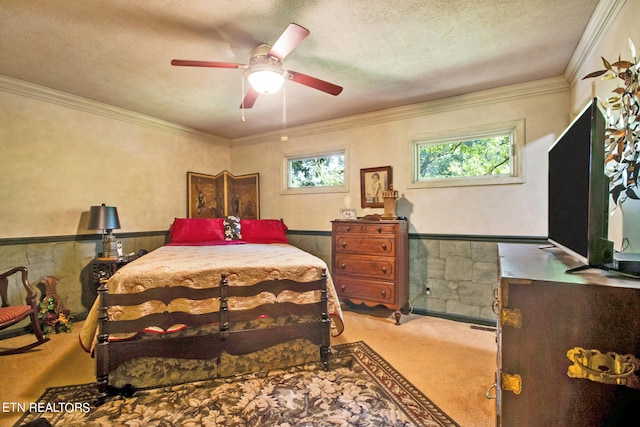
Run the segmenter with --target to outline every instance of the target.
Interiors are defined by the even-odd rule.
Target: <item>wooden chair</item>
[[[21,353],[47,342],[49,338],[45,337],[40,327],[38,316],[39,311],[37,301],[37,295],[34,289],[28,280],[27,267],[17,267],[0,274],[0,296],[2,304],[0,308],[0,330],[17,323],[28,317],[31,319],[31,328],[37,339],[35,343],[12,349],[0,350],[0,356]],[[9,277],[21,271],[21,281],[27,293],[26,300],[26,305],[16,306],[9,306],[8,299]]]

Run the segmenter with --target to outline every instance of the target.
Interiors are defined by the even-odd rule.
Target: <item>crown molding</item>
[[[600,0],[596,7],[570,60],[564,73],[565,78],[570,84],[570,86],[574,86],[576,81],[580,78],[576,75],[588,59],[594,56],[595,47],[599,45],[603,38],[609,30],[627,0]]]
[[[441,112],[520,99],[568,90],[569,86],[566,80],[561,76],[461,95],[431,101],[355,115],[306,125],[229,140],[149,116],[20,80],[0,75],[0,91],[12,93],[115,119],[124,121],[166,132],[197,139],[225,147],[257,144],[280,139],[285,131],[287,137],[298,137],[341,130],[418,117]]]
[[[232,146],[249,145],[273,141],[282,138],[298,137],[341,130],[418,117],[446,111],[459,110],[463,108],[479,106],[520,99],[552,93],[567,91],[570,87],[562,75],[551,78],[513,85],[425,102],[367,113],[296,127],[249,136],[229,140]]]
[[[229,141],[223,138],[153,117],[67,93],[6,76],[0,74],[0,91],[11,93],[27,97],[102,116],[142,126],[169,133],[196,139],[209,143],[229,147]]]

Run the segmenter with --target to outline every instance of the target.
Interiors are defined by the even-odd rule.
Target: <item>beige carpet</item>
[[[495,426],[495,400],[490,400],[485,397],[485,392],[495,381],[497,347],[494,332],[472,328],[469,324],[432,317],[415,315],[402,316],[401,325],[397,327],[390,318],[383,317],[389,314],[386,310],[364,310],[345,311],[345,332],[332,342],[339,343],[363,340],[459,424],[465,427],[476,427]]]
[[[401,326],[395,326],[387,310],[345,310],[345,333],[331,341],[335,344],[359,341],[364,341],[377,352],[460,425],[467,427],[495,426],[495,400],[486,400],[485,391],[494,381],[496,362],[495,333],[471,328],[469,324],[418,315],[403,316]],[[77,334],[82,324],[75,324],[73,334],[53,335],[51,341],[26,354],[0,357],[2,373],[0,425],[11,425],[23,414],[14,409],[19,404],[35,402],[48,387],[86,383],[94,380],[94,361],[79,347]],[[32,339],[28,335],[0,342],[0,348]]]

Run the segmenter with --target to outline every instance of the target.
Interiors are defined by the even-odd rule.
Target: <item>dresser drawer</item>
[[[360,223],[356,222],[345,222],[341,223],[335,223],[333,226],[333,233],[362,233],[364,230],[364,225]]]
[[[335,236],[335,251],[338,253],[351,253],[373,255],[395,256],[395,241],[394,236],[367,237],[365,239],[363,235],[340,234]]]
[[[364,276],[393,281],[395,277],[395,258],[371,257],[364,257],[345,254],[346,255],[337,255],[335,264],[337,271],[333,274],[342,274]]]
[[[386,223],[364,224],[356,222],[351,223],[347,222],[335,224],[333,231],[336,233],[364,233],[369,235],[386,234],[395,234],[397,231],[397,225]]]
[[[395,289],[393,283],[378,281],[366,281],[337,276],[335,280],[336,289],[339,297],[358,301],[359,300],[384,304],[394,304],[395,294],[394,296]]]
[[[394,234],[397,232],[397,228],[396,224],[380,223],[378,224],[364,224],[364,233],[371,235],[382,234]]]

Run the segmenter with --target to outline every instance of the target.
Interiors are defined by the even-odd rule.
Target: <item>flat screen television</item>
[[[585,266],[574,270],[591,267],[603,267],[613,261],[613,243],[608,240],[609,194],[609,178],[604,174],[605,159],[604,146],[606,121],[598,106],[597,99],[593,99],[581,112],[555,142],[548,152],[548,241],[576,258]]]

